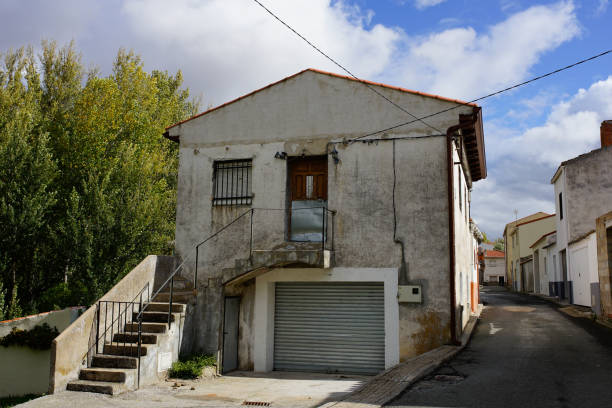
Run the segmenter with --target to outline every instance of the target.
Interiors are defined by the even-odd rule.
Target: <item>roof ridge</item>
[[[456,103],[462,105],[477,107],[477,104],[464,101],[458,99],[454,99],[441,96],[408,89],[386,84],[356,78],[313,68],[307,68],[298,72],[243,95],[215,107],[206,110],[181,121],[175,123],[165,128],[166,131],[172,128],[222,108],[271,87],[296,77],[308,71],[324,75],[340,78],[371,85],[378,86],[403,92],[426,97],[437,99],[444,101]]]

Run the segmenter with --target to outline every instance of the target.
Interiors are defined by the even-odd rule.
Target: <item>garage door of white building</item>
[[[277,282],[275,293],[274,360],[274,370],[373,374],[382,371],[385,367],[385,329],[384,306],[384,286],[382,282]]]

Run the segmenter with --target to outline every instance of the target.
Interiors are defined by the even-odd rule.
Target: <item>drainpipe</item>
[[[448,208],[449,236],[449,268],[450,274],[449,278],[450,284],[450,318],[451,340],[451,344],[458,345],[456,325],[456,304],[455,281],[455,245],[454,234],[455,230],[454,225],[454,163],[452,146],[454,133],[460,129],[462,125],[455,125],[447,129],[447,170]]]

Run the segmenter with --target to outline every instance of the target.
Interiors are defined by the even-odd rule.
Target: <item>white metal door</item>
[[[358,373],[371,374],[382,371],[385,367],[384,292],[383,283],[364,283],[280,282],[276,284],[275,309],[274,364],[274,370]]]
[[[572,252],[570,260],[571,264],[571,278],[573,282],[573,292],[574,298],[572,303],[585,306],[591,306],[590,289],[590,282],[588,270],[588,264],[587,247],[583,247]]]

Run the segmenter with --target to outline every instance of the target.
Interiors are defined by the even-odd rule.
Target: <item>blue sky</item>
[[[264,4],[361,78],[461,99],[472,99],[612,48],[612,9],[606,0],[513,1],[508,0],[261,0]],[[147,69],[183,70],[186,84],[195,96],[201,96],[204,106],[218,104],[308,67],[343,73],[264,12],[251,0],[29,0],[2,0],[0,13],[4,18],[0,30],[0,51],[27,45],[38,46],[42,38],[55,39],[61,44],[74,39],[86,65],[108,73],[119,46],[130,49],[143,56]],[[513,220],[515,208],[521,217],[537,211],[554,212],[553,195],[550,179],[560,162],[599,146],[599,122],[612,118],[612,54],[576,68],[482,102],[485,126],[488,178],[474,184],[472,216],[489,237],[500,236],[505,223]]]

